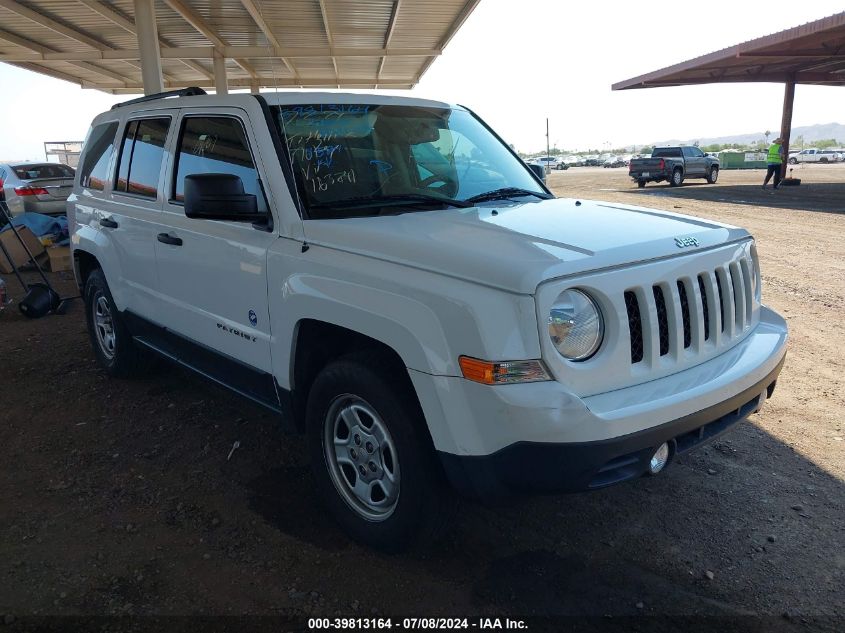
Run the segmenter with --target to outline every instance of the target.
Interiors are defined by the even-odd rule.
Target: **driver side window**
[[[234,174],[240,177],[246,193],[257,196],[258,212],[267,212],[267,203],[260,184],[259,176],[253,161],[247,137],[241,122],[233,117],[197,117],[186,117],[183,123],[180,135],[176,166],[174,173],[172,195],[173,201],[180,202],[184,201],[184,187],[185,177],[190,174],[209,173]]]

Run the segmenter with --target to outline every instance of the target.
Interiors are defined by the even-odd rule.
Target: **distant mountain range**
[[[845,125],[838,123],[828,123],[808,126],[793,127],[791,134],[791,143],[794,149],[795,139],[803,135],[805,146],[811,146],[813,142],[826,139],[836,139],[845,146]],[[742,134],[729,136],[682,139],[674,139],[653,143],[657,145],[688,144],[697,142],[701,145],[722,144],[722,145],[735,143],[740,144],[749,144],[765,139],[765,135],[761,131],[756,133]],[[771,129],[770,140],[776,138],[779,133],[778,129]]]

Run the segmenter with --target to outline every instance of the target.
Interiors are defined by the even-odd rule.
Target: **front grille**
[[[753,265],[743,255],[737,260],[697,274],[663,281],[642,287],[630,288],[623,293],[627,311],[632,365],[643,361],[655,363],[659,358],[668,356],[680,359],[683,355],[701,353],[705,343],[719,346],[740,336],[751,323],[753,299],[751,277]]]

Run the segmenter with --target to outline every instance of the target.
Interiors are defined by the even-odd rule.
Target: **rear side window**
[[[652,157],[681,157],[681,152],[680,148],[658,148],[653,150]]]
[[[54,163],[46,163],[44,164],[20,165],[12,167],[17,177],[23,180],[73,178],[75,174],[73,169],[62,164]]]
[[[84,147],[79,170],[80,178],[80,186],[96,190],[103,190],[108,179],[108,168],[114,149],[114,141],[118,126],[116,121],[95,126],[90,131]]]
[[[240,120],[230,117],[189,117],[184,120],[179,140],[176,166],[174,170],[173,199],[179,202],[184,201],[184,184],[186,175],[205,173],[231,174],[241,177],[245,193],[256,195],[259,212],[267,212],[267,204],[259,180],[259,176],[253,161],[247,137]]]
[[[170,123],[170,118],[132,120],[127,125],[123,140],[114,190],[156,199],[160,172],[164,154],[164,147]]]

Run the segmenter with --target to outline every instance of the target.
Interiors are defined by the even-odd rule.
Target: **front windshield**
[[[274,106],[274,115],[288,147],[297,184],[312,218],[330,218],[370,215],[387,200],[423,200],[440,209],[444,205],[437,200],[462,202],[474,196],[506,188],[519,188],[546,198],[546,193],[525,166],[469,112],[445,108],[395,105],[328,104]]]

